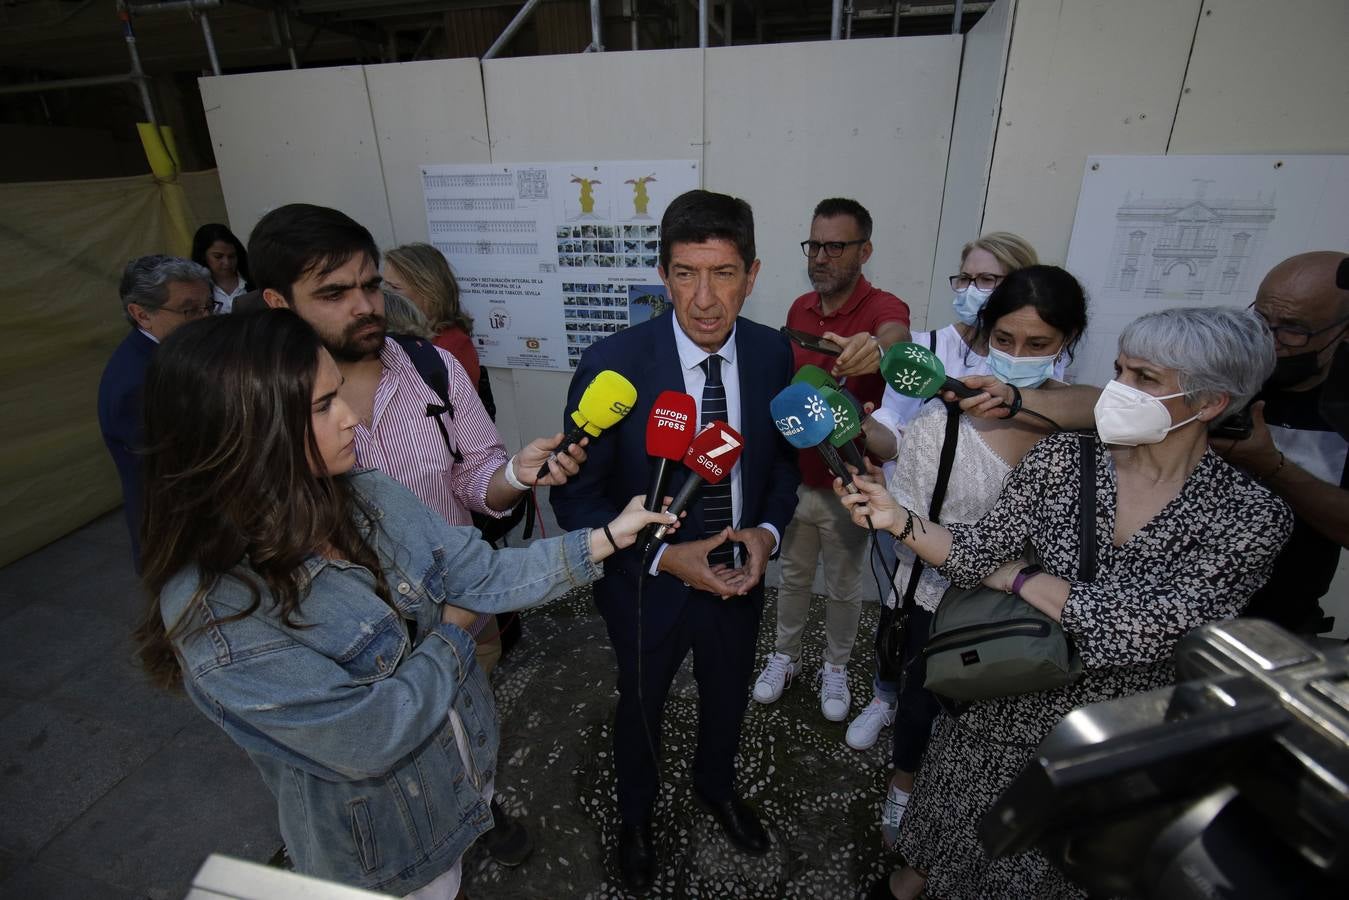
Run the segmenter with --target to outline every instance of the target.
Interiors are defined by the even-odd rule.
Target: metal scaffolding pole
[[[123,24],[124,37],[131,63],[130,79],[137,83],[147,121],[157,127],[158,123],[137,48],[130,8],[123,4],[119,4],[119,17]]]
[[[137,79],[130,73],[117,75],[96,76],[11,84],[0,86],[0,95],[24,94],[87,87],[129,83]]]
[[[963,0],[955,0],[952,23],[951,34],[959,34],[961,31],[961,24],[963,16]]]
[[[602,41],[602,16],[600,6],[600,0],[590,0],[590,13],[592,37],[591,46],[586,49],[596,52],[603,52],[604,48]]]
[[[835,41],[841,39],[842,25],[843,0],[833,0],[832,6],[830,39]]]
[[[278,24],[281,38],[284,47],[287,52],[290,66],[294,70],[300,68],[296,52],[288,13],[280,6],[273,9],[273,15]]]
[[[540,0],[526,0],[525,4],[480,59],[486,60],[494,58],[505,46],[529,17]]]
[[[222,74],[217,54],[209,21],[208,16],[205,12],[201,12],[199,18],[212,69],[214,75],[218,76]]]
[[[699,48],[708,48],[708,30],[709,26],[708,17],[708,0],[698,0],[698,18]]]

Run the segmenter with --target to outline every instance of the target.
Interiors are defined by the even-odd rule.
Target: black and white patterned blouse
[[[978,523],[949,525],[954,543],[941,573],[958,586],[971,587],[1002,564],[1019,557],[1029,540],[1046,572],[1071,582],[1061,621],[1081,655],[1086,671],[1076,683],[1061,689],[974,702],[956,721],[943,714],[935,727],[903,824],[899,847],[908,862],[929,872],[928,893],[944,898],[1078,895],[1038,852],[989,861],[976,841],[976,823],[1023,767],[1038,742],[1070,710],[1086,704],[1150,690],[1173,682],[1172,652],[1179,638],[1200,624],[1236,616],[1268,577],[1272,561],[1290,534],[1293,519],[1286,503],[1208,450],[1186,480],[1178,495],[1121,547],[1114,547],[1117,489],[1113,458],[1098,441],[1096,524],[1097,577],[1090,584],[1078,581],[1080,443],[1076,435],[1065,433],[1044,438],[1013,469],[994,508]]]

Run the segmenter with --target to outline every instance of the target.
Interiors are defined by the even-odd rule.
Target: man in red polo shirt
[[[782,582],[778,592],[775,649],[754,685],[753,698],[760,703],[774,703],[800,668],[801,635],[806,625],[817,560],[823,557],[828,595],[825,613],[827,644],[819,677],[822,713],[833,722],[847,718],[851,702],[845,670],[857,632],[866,564],[867,533],[853,524],[832,492],[832,474],[813,448],[800,454],[801,479],[795,516],[784,535],[781,548]],[[793,344],[795,369],[811,363],[829,372],[862,403],[879,403],[885,385],[879,371],[880,356],[892,343],[910,340],[908,307],[899,297],[873,287],[860,272],[871,255],[872,217],[862,205],[851,199],[834,198],[821,201],[814,210],[809,239],[801,244],[808,261],[808,276],[815,290],[795,299],[787,318],[788,327],[821,336],[843,348],[837,358]]]

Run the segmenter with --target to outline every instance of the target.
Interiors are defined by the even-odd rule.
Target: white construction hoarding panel
[[[947,276],[958,271],[960,249],[980,234],[1011,33],[1012,12],[1015,0],[998,0],[966,35],[948,160],[926,324],[929,329],[943,326],[956,320]]]
[[[476,59],[456,59],[366,66],[365,71],[384,181],[391,213],[395,243],[427,242],[426,219],[420,172],[422,165],[487,163],[491,161],[480,65]]]
[[[755,209],[757,249],[763,266],[745,311],[749,317],[769,325],[781,325],[794,298],[811,289],[799,243],[808,237],[812,211],[818,200],[837,196],[854,198],[868,208],[875,222],[874,253],[864,272],[874,284],[908,301],[917,326],[925,319],[960,61],[960,36],[928,36],[708,49],[704,186],[745,198]]]
[[[303,202],[338,208],[369,229],[380,246],[388,246],[394,238],[363,67],[341,67],[282,71],[201,78],[201,93],[231,223],[242,240],[268,210],[293,202]]]

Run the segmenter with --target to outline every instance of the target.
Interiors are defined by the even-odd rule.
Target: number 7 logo
[[[726,431],[722,430],[720,436],[724,443],[704,454],[710,459],[715,459],[741,446],[740,442],[734,437]]]

